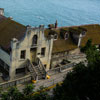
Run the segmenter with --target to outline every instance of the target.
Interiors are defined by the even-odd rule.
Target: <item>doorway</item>
[[[31,48],[30,51],[30,59],[32,63],[35,62],[36,62],[36,54],[37,48]]]

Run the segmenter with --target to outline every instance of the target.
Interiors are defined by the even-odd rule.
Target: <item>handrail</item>
[[[53,68],[48,71],[49,72],[50,71],[54,71],[54,70],[62,68],[66,66],[73,65],[76,63],[68,63],[70,64],[62,65],[59,67]]]
[[[36,77],[38,76],[36,71],[33,65],[29,59],[27,59],[28,63],[28,66],[32,66],[33,70],[35,74],[35,78]]]
[[[39,64],[40,65],[41,65],[46,74],[46,71],[43,64],[42,63],[39,57],[38,56]]]

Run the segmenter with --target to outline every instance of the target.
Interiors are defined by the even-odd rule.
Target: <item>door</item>
[[[30,58],[31,62],[36,62],[36,48],[31,48],[30,51]]]

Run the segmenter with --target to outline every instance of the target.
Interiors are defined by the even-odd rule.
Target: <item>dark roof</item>
[[[84,46],[88,40],[88,39],[92,39],[92,44],[98,45],[99,43],[100,45],[100,25],[96,24],[92,25],[85,25],[82,27],[87,29],[86,35],[82,38],[81,45],[82,46]]]
[[[0,22],[0,46],[4,47],[5,48],[9,48],[10,44],[12,38],[15,38],[20,39],[24,34],[26,30],[26,27],[25,26],[14,21],[9,18],[7,18],[3,16],[0,15],[0,19],[1,17]]]
[[[55,53],[67,51],[77,48],[77,46],[73,41],[73,40],[70,35],[70,34],[69,32],[69,36],[67,40],[61,38],[60,33],[60,31],[62,28],[66,30],[67,32],[69,29],[70,28],[78,29],[76,28],[81,27],[84,29],[84,27],[87,31],[86,34],[82,39],[81,46],[84,46],[88,39],[92,39],[94,45],[95,44],[100,44],[100,25],[96,24],[92,24],[94,25],[86,25],[80,26],[64,27],[57,28],[55,29],[56,28],[52,29],[57,32],[58,35],[58,39],[54,41],[53,48],[53,53]],[[14,38],[21,39],[24,35],[25,31],[26,33],[26,28],[25,26],[14,21],[9,18],[7,18],[3,16],[0,15],[0,46],[5,48],[9,48],[10,44],[10,43],[13,37]],[[45,29],[45,37],[48,37],[48,33],[50,32],[50,29]]]
[[[57,28],[59,29],[54,29],[58,34],[58,39],[54,41],[53,48],[53,52],[51,53],[57,53],[71,50],[77,48],[77,44],[76,46],[72,39],[70,35],[69,36],[67,40],[63,39],[62,38],[60,35],[60,29],[62,28]],[[46,29],[45,32],[45,36],[48,37],[48,34],[50,30],[48,29]],[[67,31],[67,30],[66,29],[66,31]]]
[[[4,16],[0,15],[0,22],[6,19],[8,19]]]
[[[58,34],[58,38],[55,42],[54,40],[53,49],[53,53],[55,53],[67,51],[72,50],[76,48],[77,48],[77,46],[74,42],[70,35],[70,34],[69,32],[69,36],[67,40],[63,39],[61,39],[60,34],[60,30],[62,29],[69,30],[69,28],[79,29],[78,28],[80,27],[85,30],[83,31],[86,31],[86,35],[82,38],[81,45],[82,46],[84,46],[88,40],[88,39],[92,39],[92,43],[95,44],[100,44],[100,25],[98,24],[92,24],[90,25],[85,25],[79,26],[65,27],[60,27],[56,29],[52,29],[55,30]],[[45,32],[45,36],[48,37],[49,29],[46,29]]]

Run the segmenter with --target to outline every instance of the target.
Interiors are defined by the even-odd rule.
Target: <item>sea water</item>
[[[22,24],[27,25],[37,26],[41,24],[44,24],[46,26],[49,24],[55,23],[56,20],[58,20],[58,25],[61,26],[81,25],[84,24],[100,24],[100,0],[0,0],[0,8],[4,8],[5,10],[5,16],[10,17],[10,16],[13,17],[14,20]]]

